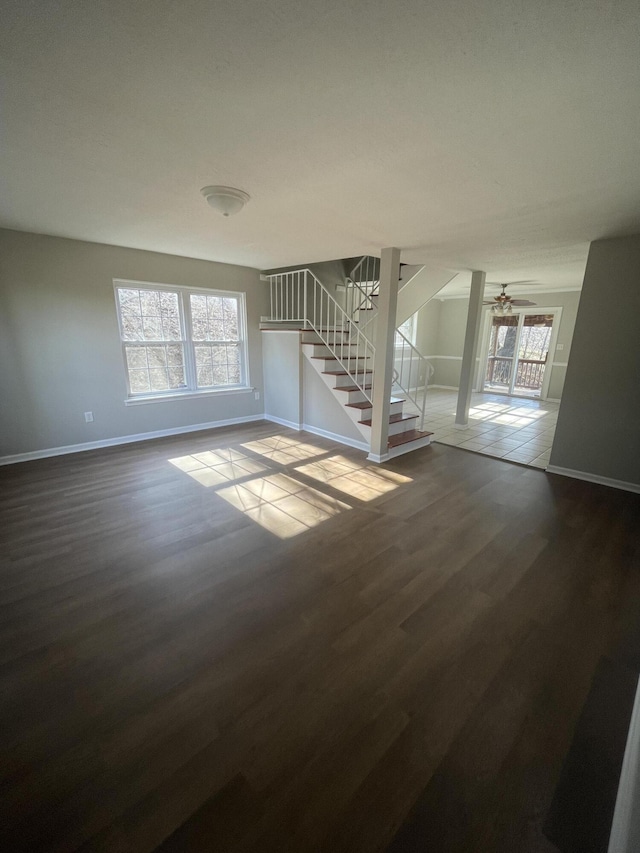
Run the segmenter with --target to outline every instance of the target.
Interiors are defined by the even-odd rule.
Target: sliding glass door
[[[546,366],[551,343],[555,313],[539,314],[523,311],[509,315],[490,315],[489,343],[483,390],[498,393],[539,398],[542,394]]]

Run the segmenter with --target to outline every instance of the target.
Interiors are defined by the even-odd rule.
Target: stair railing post
[[[465,337],[455,421],[454,426],[459,429],[468,429],[469,410],[474,378],[482,312],[486,274],[482,271],[473,271],[472,276]]]
[[[307,310],[307,293],[308,287],[307,276],[307,272],[305,269],[303,276],[303,316],[305,321],[305,325],[309,318]]]
[[[400,257],[400,250],[396,248],[382,249],[380,271],[379,302],[378,306],[375,351],[373,363],[373,383],[371,441],[369,459],[378,462],[383,461],[388,456],[388,438],[391,390],[393,381],[393,366]]]

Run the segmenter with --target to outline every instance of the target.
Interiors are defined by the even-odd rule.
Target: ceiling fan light
[[[249,194],[239,189],[225,186],[208,186],[201,189],[201,193],[206,199],[209,205],[215,210],[226,217],[233,215],[239,212],[250,199]]]

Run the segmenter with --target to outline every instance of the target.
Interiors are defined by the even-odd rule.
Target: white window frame
[[[113,279],[114,295],[127,393],[125,405],[217,395],[244,393],[253,390],[250,384],[247,333],[246,292],[194,287],[125,279]],[[183,345],[185,388],[155,391],[131,392],[125,346],[137,343],[136,341],[124,340],[122,336],[122,321],[118,292],[120,288],[129,289],[172,292],[177,294],[180,319],[183,338],[178,341],[168,341],[156,342],[164,344],[179,343]],[[238,300],[239,312],[238,323],[241,382],[237,384],[198,388],[194,345],[190,305],[191,294],[233,298]],[[153,346],[154,341],[142,342]]]
[[[416,314],[414,313],[401,324],[397,328],[397,330],[402,332],[414,347],[416,343]],[[408,330],[410,334],[405,334],[402,330],[402,326],[408,326],[409,326]]]

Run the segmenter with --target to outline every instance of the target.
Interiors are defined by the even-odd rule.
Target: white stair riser
[[[322,365],[322,370],[328,372],[347,370],[351,371],[354,375],[357,371],[359,375],[358,380],[362,382],[364,370],[372,371],[372,361],[363,359],[347,359],[339,360],[332,358],[318,362]]]
[[[354,384],[354,380],[347,373],[342,375],[337,375],[330,377],[335,380],[335,387],[339,387],[350,386]],[[372,374],[367,374],[367,384],[370,384],[371,380]],[[317,365],[321,365],[323,363],[318,361],[314,363]],[[362,377],[360,374],[360,380]],[[349,402],[346,399],[345,402]],[[369,389],[370,394],[371,389]]]
[[[367,399],[364,394],[364,393],[359,390],[347,392],[344,393],[344,404],[350,403],[354,403],[365,402]]]
[[[394,435],[410,430],[416,429],[417,419],[409,419],[411,420],[400,421],[389,424],[388,435]]]
[[[403,401],[398,401],[396,402],[392,402],[390,406],[390,415],[402,414],[403,410]],[[372,412],[372,408],[360,409],[361,416],[361,420],[367,420],[371,418]]]
[[[413,420],[395,422],[389,424],[388,435],[396,435],[407,431],[414,430],[416,421],[412,419]],[[370,431],[371,427],[369,424],[365,424],[359,423],[359,425],[362,429]]]
[[[424,437],[410,442],[406,444],[400,445],[394,448],[389,448],[385,458],[389,459],[394,458],[403,455],[417,449],[428,446],[431,442],[431,436],[426,436]]]
[[[314,331],[306,331],[302,333],[302,344],[312,344],[321,345],[326,341],[331,344],[339,343],[339,342],[344,341],[345,343],[349,342],[349,335],[346,331],[344,334],[340,332],[328,332],[323,335],[324,340],[318,336]]]
[[[339,357],[364,357],[362,352],[363,348],[361,346],[361,353],[358,353],[357,347],[354,345],[348,345],[345,341],[344,345],[336,341],[335,348]],[[313,344],[313,352],[310,354],[314,357],[333,357],[334,354],[330,348],[322,344]],[[305,346],[309,346],[309,344],[302,344]]]

